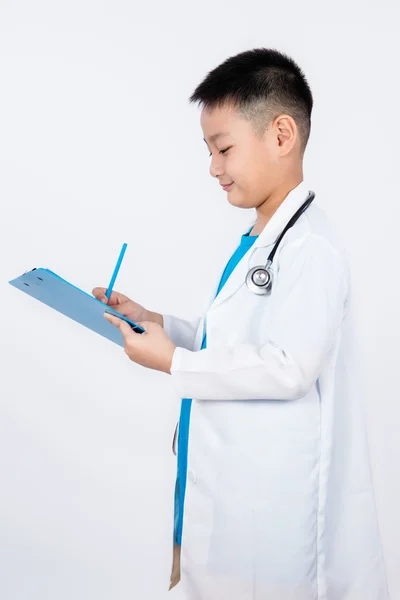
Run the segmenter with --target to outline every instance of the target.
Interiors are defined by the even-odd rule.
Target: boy
[[[146,328],[146,334],[136,335],[124,321],[107,316],[122,332],[128,357],[141,365],[169,373],[182,401],[178,441],[178,469],[175,504],[174,560],[170,590],[182,578],[187,600],[386,600],[388,596],[369,461],[367,436],[351,345],[350,279],[344,250],[323,211],[312,201],[300,215],[310,196],[303,179],[302,161],[309,136],[313,98],[304,74],[291,58],[274,50],[260,48],[231,57],[208,74],[190,99],[202,103],[201,125],[211,160],[210,172],[227,191],[229,202],[240,208],[255,208],[257,217],[252,229],[241,236],[240,244],[227,265],[203,315],[191,322],[149,311],[116,292],[111,298],[112,306]],[[281,240],[269,269],[273,287],[262,289],[249,279],[249,270],[260,265],[263,270],[284,228],[296,212],[299,216]],[[94,296],[104,299],[104,288],[94,288]]]

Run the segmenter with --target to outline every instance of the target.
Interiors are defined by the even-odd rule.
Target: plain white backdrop
[[[399,70],[398,6],[397,2],[285,2],[169,2],[141,3],[124,0],[8,1],[0,3],[0,231],[1,348],[0,437],[0,597],[4,600],[141,600],[184,599],[179,586],[168,594],[172,549],[173,497],[176,461],[170,447],[180,405],[167,375],[145,369],[129,361],[122,349],[11,287],[7,281],[34,267],[47,267],[85,291],[107,285],[123,241],[129,245],[115,288],[155,311],[192,319],[200,314],[214,280],[256,213],[234,208],[209,172],[209,159],[199,122],[200,110],[187,99],[206,73],[229,56],[253,47],[274,47],[291,55],[304,70],[314,95],[312,131],[304,163],[304,178],[345,238],[352,270],[376,496],[392,600],[400,599],[398,563],[400,531],[399,438],[399,233]]]

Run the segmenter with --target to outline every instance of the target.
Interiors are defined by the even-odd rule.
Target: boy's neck
[[[289,181],[287,180],[280,186],[275,189],[256,210],[257,217],[256,222],[249,234],[249,236],[259,235],[263,230],[273,215],[286,198],[289,193],[303,181],[303,173]]]

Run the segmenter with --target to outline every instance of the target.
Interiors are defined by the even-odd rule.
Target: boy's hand
[[[109,301],[106,296],[106,288],[100,287],[95,287],[92,291],[93,296],[107,305],[136,323],[141,320],[153,320],[147,318],[150,314],[143,306],[137,303],[126,296],[116,291],[112,291]]]
[[[119,328],[124,339],[124,351],[132,361],[137,363],[142,366],[170,374],[170,370],[173,356],[176,347],[170,339],[160,324],[149,321],[136,322],[146,330],[143,334],[135,333],[127,323],[116,316],[105,313],[104,316],[109,322]]]

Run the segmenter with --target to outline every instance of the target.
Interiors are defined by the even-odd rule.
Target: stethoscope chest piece
[[[254,267],[249,270],[246,276],[246,284],[251,291],[258,295],[265,295],[270,293],[272,288],[273,276],[271,265],[271,261],[268,261],[265,266],[259,265]]]

